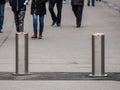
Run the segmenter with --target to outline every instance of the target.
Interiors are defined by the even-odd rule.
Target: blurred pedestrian
[[[0,33],[2,33],[3,24],[4,20],[4,16],[5,4],[6,0],[0,0]]]
[[[63,0],[63,4],[66,4],[67,2],[67,0]]]
[[[100,0],[95,0],[100,2],[102,1]]]
[[[81,27],[82,16],[84,4],[84,0],[71,0],[72,9],[76,18],[76,26],[77,28]]]
[[[90,2],[92,6],[95,6],[95,0],[88,0],[88,1],[87,5],[90,6]]]
[[[39,37],[38,38],[41,39],[42,39],[42,35],[44,27],[44,16],[46,13],[46,1],[48,0],[32,0],[31,9],[31,13],[33,17],[33,27],[34,31],[33,29],[34,35],[30,38],[37,38],[37,34],[38,30],[38,16],[39,18]]]
[[[24,30],[24,20],[26,9],[26,5],[28,4],[28,0],[9,0],[10,4],[12,8],[12,10],[14,14],[14,18],[16,26],[16,31],[19,32],[23,32]]]
[[[61,18],[62,8],[63,0],[49,0],[49,9],[51,16],[51,17],[53,21],[52,26],[56,24],[57,24],[58,28],[59,27],[61,26]],[[55,14],[54,9],[55,4],[56,4],[57,10],[57,15]]]

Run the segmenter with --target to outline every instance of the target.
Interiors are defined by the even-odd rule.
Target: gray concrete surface
[[[120,6],[120,0],[104,0],[102,1],[107,1],[107,2],[115,4]]]
[[[82,90],[80,89],[85,90],[119,90],[120,86],[119,87],[120,83],[119,82],[109,81],[104,81],[106,82],[100,81],[93,81],[95,82],[91,81],[1,81],[0,83],[1,87],[0,85],[1,90]]]
[[[34,40],[30,38],[31,37],[33,28],[32,27],[32,17],[30,14],[30,4],[27,8],[27,10],[25,20],[25,31],[30,33],[29,34],[29,60],[30,65],[29,66],[30,72],[91,72],[91,35],[94,33],[105,33],[105,69],[106,73],[108,72],[115,73],[120,72],[120,40],[119,42],[120,34],[120,12],[117,11],[109,7],[101,2],[97,2],[95,7],[87,7],[86,0],[83,14],[83,18],[82,27],[80,28],[76,28],[75,25],[75,18],[72,11],[71,12],[71,8],[70,4],[66,4],[63,6],[62,21],[62,26],[60,27],[55,27],[57,26],[52,27],[50,26],[52,22],[50,16],[49,12],[47,9],[47,14],[45,17],[45,28],[42,40],[36,39],[38,40]],[[66,80],[61,81],[59,80],[55,80],[36,81],[32,80],[26,81],[20,80],[16,81],[12,80],[8,81],[9,80],[0,80],[0,90],[31,90],[35,89],[42,90],[76,90],[80,89],[87,90],[119,90],[120,88],[120,82],[116,81],[100,80],[85,80],[87,81],[79,80],[70,80],[72,81]],[[5,33],[0,34],[0,72],[15,72],[15,27],[14,23],[13,14],[10,10],[10,8],[8,4],[6,5],[5,18],[4,27],[3,32]]]
[[[0,80],[67,80],[71,81],[76,80],[92,80],[90,81],[94,80],[92,81],[98,80],[109,81],[107,80],[112,81],[120,81],[120,73],[116,73],[110,72],[112,73],[107,73],[107,76],[90,76],[91,72],[33,72],[29,74],[23,75],[18,74],[14,74],[10,72],[0,72]]]
[[[104,3],[112,9],[114,9],[120,12],[120,1],[118,0],[113,0],[115,1],[111,0],[102,0],[103,4]]]

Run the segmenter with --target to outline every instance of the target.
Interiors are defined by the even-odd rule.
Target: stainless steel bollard
[[[96,33],[92,35],[92,74],[89,75],[92,76],[107,76],[107,74],[105,74],[105,61],[104,63],[105,56],[105,52],[104,54],[105,50],[105,37],[104,33]]]
[[[28,65],[28,33],[26,32],[18,32],[17,31],[16,36],[15,40],[16,38],[15,42],[16,46],[15,44],[16,48],[16,72],[13,74],[18,75],[24,75],[29,74]]]

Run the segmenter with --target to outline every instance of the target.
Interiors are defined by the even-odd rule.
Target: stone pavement
[[[90,72],[33,72],[28,75],[14,75],[10,72],[0,72],[0,80],[70,80],[68,81],[73,80],[101,80],[105,81],[109,80],[116,81],[120,81],[120,73],[115,72],[117,73],[110,72],[112,73],[109,73],[107,71],[107,75],[109,76],[104,76],[106,77],[102,76],[101,77],[95,76],[93,77],[89,76]]]
[[[62,26],[60,27],[55,27],[57,26],[52,27],[50,26],[52,22],[50,16],[49,12],[47,9],[47,14],[45,17],[45,28],[42,40],[36,39],[38,40],[34,40],[30,38],[32,34],[32,17],[30,14],[30,5],[28,5],[25,20],[25,31],[30,33],[29,34],[29,71],[33,73],[39,73],[39,76],[38,74],[34,74],[30,76],[13,76],[11,77],[15,79],[9,79],[9,77],[4,77],[15,72],[15,27],[14,22],[13,15],[8,4],[6,5],[5,18],[4,27],[3,32],[5,33],[0,34],[0,79],[1,77],[0,84],[0,90],[56,90],[81,90],[79,89],[88,90],[119,90],[120,88],[119,76],[120,74],[120,44],[119,40],[120,36],[120,12],[116,10],[112,9],[105,4],[101,2],[96,2],[96,6],[94,7],[87,7],[86,0],[83,14],[83,18],[82,27],[80,28],[76,28],[75,25],[75,20],[70,4],[64,4],[63,8],[62,19]],[[99,33],[97,32],[104,33],[105,33],[105,70],[107,74],[108,72],[109,77],[105,77],[108,78],[111,76],[111,79],[108,79],[103,80],[104,78],[94,78],[88,78],[84,79],[87,74],[91,73],[91,35],[94,33]],[[37,76],[38,75],[40,79],[34,80],[36,79],[30,79]],[[66,78],[67,75],[69,80],[67,80]],[[116,79],[112,79],[112,78],[117,77]],[[61,81],[60,78],[64,78]],[[69,76],[69,73],[73,73],[71,74]],[[80,79],[75,79],[75,78],[79,78]]]
[[[1,81],[0,83],[1,87],[0,85],[0,90],[119,90],[120,86],[120,83],[119,82],[109,81],[80,81],[82,80],[78,81],[79,80],[73,81],[68,81],[70,80],[64,81],[57,81],[59,80],[51,81],[40,81],[36,80],[38,81]]]
[[[107,1],[107,2],[115,4],[119,6],[120,6],[120,1],[118,0],[104,0],[102,1]]]
[[[111,8],[116,10],[120,12],[120,1],[118,0],[103,0],[103,4],[104,3]]]

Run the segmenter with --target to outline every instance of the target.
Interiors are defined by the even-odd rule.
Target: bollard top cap
[[[106,34],[102,33],[96,33],[92,34],[92,36],[104,36]]]

